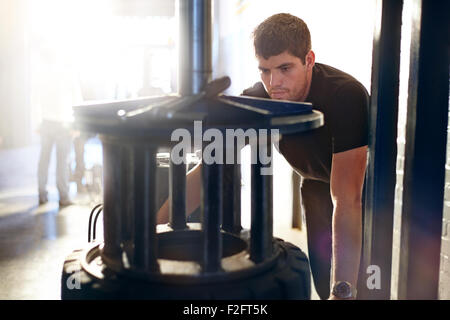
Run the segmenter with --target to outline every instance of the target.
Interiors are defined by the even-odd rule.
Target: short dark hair
[[[282,53],[286,51],[295,56],[300,58],[304,64],[306,55],[311,49],[311,38],[309,30],[306,24],[302,19],[287,13],[280,13],[271,16],[257,26],[253,33],[254,46],[256,56],[260,56],[265,59]]]

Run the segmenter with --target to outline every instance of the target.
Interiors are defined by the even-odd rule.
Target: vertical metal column
[[[376,15],[381,18],[376,23],[374,32],[373,51],[371,96],[369,117],[370,121],[369,142],[369,164],[367,169],[364,226],[364,239],[362,271],[359,281],[358,298],[363,299],[390,299],[392,256],[393,226],[396,173],[398,100],[399,86],[400,54],[400,47],[402,16],[402,1],[380,0],[377,3],[377,10]],[[369,265],[377,265],[381,269],[381,289],[368,290],[366,283],[367,275],[365,271]]]
[[[223,165],[215,164],[205,164],[205,159],[203,156],[202,163],[202,185],[201,208],[201,219],[203,234],[203,272],[216,272],[221,271],[222,247],[222,237],[220,228],[222,221],[222,211],[223,207],[222,202],[222,185]]]
[[[103,257],[108,264],[116,264],[121,261],[121,205],[122,201],[121,188],[122,183],[121,168],[121,157],[122,149],[120,145],[102,139],[103,149],[104,190],[103,218],[104,230],[104,246],[102,252]]]
[[[241,150],[237,150],[237,144],[236,141],[233,149],[229,149],[225,148],[224,153],[224,159],[226,159],[226,155],[229,151],[233,153],[234,160],[233,164],[224,164],[223,169],[223,220],[222,229],[228,232],[237,234],[242,230],[241,221],[241,167],[238,161],[238,154]]]
[[[250,259],[256,263],[260,263],[272,255],[273,222],[273,201],[272,197],[273,189],[273,177],[271,174],[265,175],[261,175],[261,169],[270,165],[263,165],[259,154],[267,152],[266,154],[271,157],[272,155],[270,136],[267,143],[262,143],[259,137],[257,143],[251,147],[257,149],[256,163],[251,163],[251,220],[250,243]]]
[[[199,93],[211,79],[212,71],[212,5],[211,0],[184,0],[179,2],[179,28],[180,49],[179,60],[179,93],[182,95],[191,95]]]
[[[132,243],[133,223],[133,207],[134,203],[133,178],[133,161],[132,148],[128,146],[124,146],[122,149],[121,158],[121,182],[122,180],[121,189],[121,197],[124,201],[121,201],[122,238],[124,246],[128,247]]]
[[[400,261],[398,299],[438,299],[440,253],[442,230],[443,199],[445,178],[446,138],[448,115],[449,65],[449,1],[426,1],[414,0],[413,4],[410,64],[404,171]]]
[[[292,171],[292,191],[293,195],[292,206],[293,206],[292,213],[292,228],[298,228],[300,231],[302,228],[302,217],[301,198],[300,194],[301,178],[299,174],[294,171]]]
[[[134,212],[135,221],[134,230],[134,265],[139,269],[146,271],[157,271],[159,268],[157,260],[156,214],[158,209],[156,205],[156,148],[143,144],[134,145],[134,191],[135,195]]]
[[[186,156],[187,155],[183,154],[183,162],[180,164],[174,164],[170,158],[169,179],[169,225],[175,230],[181,230],[186,228],[186,170],[187,166],[186,161]]]

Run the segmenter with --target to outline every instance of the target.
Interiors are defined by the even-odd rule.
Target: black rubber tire
[[[196,285],[151,283],[144,281],[132,281],[115,278],[108,278],[108,282],[93,278],[86,273],[81,267],[80,259],[82,250],[75,250],[65,261],[62,276],[61,299],[68,299],[148,299],[157,300],[161,299],[168,300],[250,300],[254,299],[261,300],[275,300],[280,299],[287,300],[309,300],[311,296],[310,267],[307,257],[300,249],[292,244],[276,238],[274,240],[282,251],[274,267],[262,273],[243,279]],[[80,284],[79,288],[69,289],[68,282],[73,284],[75,277]]]

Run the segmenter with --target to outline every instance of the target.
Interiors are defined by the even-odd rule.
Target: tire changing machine
[[[181,89],[181,94],[74,107],[75,120],[79,129],[99,135],[103,150],[103,203],[100,209],[103,214],[103,240],[90,242],[83,248],[75,250],[65,260],[62,274],[61,299],[223,299],[227,300],[250,299],[310,299],[311,292],[309,263],[305,254],[297,247],[273,236],[272,175],[262,173],[271,168],[272,139],[271,130],[278,130],[280,135],[312,130],[323,125],[323,114],[312,109],[312,104],[223,95],[222,92],[231,84],[228,77],[210,81],[211,69],[207,58],[193,54],[206,51],[193,50],[196,41],[187,41],[187,51],[191,53],[191,70],[196,70],[195,61],[203,65],[204,72],[199,75],[194,72],[183,72],[182,81],[190,89]],[[194,138],[193,149],[202,151],[202,184],[199,222],[188,222],[186,218],[186,175],[189,164],[189,154],[176,149],[180,137],[172,142],[172,134],[178,129]],[[254,156],[251,166],[251,230],[243,230],[241,226],[241,168],[238,155],[242,145],[235,140],[227,145],[225,138],[229,130],[258,133],[249,140]],[[197,32],[204,36],[210,28],[210,1],[186,1],[180,7],[181,23],[192,27],[187,29],[190,37]],[[167,187],[170,205],[170,222],[166,225],[157,225],[156,216],[161,204],[161,195]],[[171,151],[168,180],[161,181],[159,153]],[[217,148],[211,153],[212,142],[208,134],[223,135],[223,149]],[[206,154],[220,158],[222,152],[223,164],[207,160]],[[201,40],[199,44],[210,48],[210,41]],[[175,150],[178,157],[185,161],[174,161]],[[260,134],[265,129],[266,137]]]

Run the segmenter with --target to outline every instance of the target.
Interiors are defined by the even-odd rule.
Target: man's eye
[[[283,67],[281,68],[282,72],[285,72],[289,71],[290,68],[288,67]]]
[[[266,75],[269,74],[269,70],[265,69],[263,69],[259,71],[261,72],[261,73]]]

